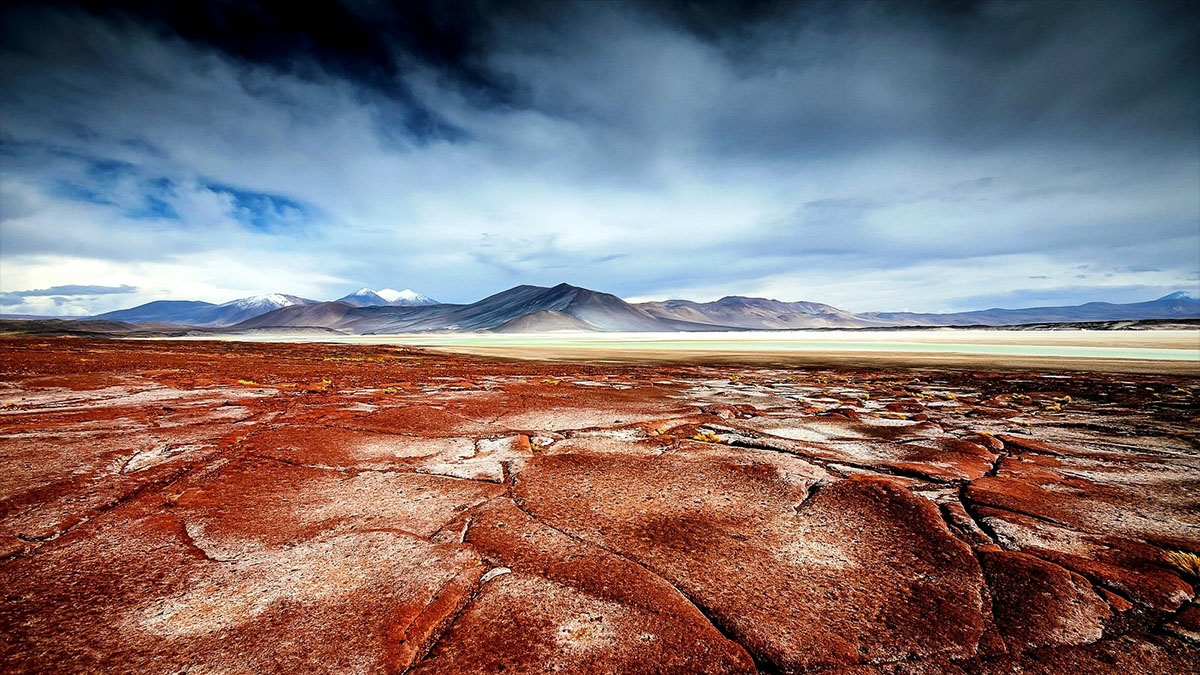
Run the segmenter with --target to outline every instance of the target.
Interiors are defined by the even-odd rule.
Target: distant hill
[[[97,315],[94,319],[132,323],[165,323],[195,326],[216,327],[230,326],[278,308],[312,304],[316,301],[285,294],[269,294],[244,298],[221,304],[216,304],[198,301],[155,301],[132,308]]]
[[[198,325],[212,318],[215,304],[201,301],[153,301],[136,307],[104,313],[96,316],[96,319],[135,323],[159,322]]]
[[[1151,301],[1125,304],[1095,302],[1074,306],[1058,306],[1017,309],[1003,309],[999,308],[943,314],[890,312],[873,312],[857,315],[867,321],[877,321],[886,325],[937,326],[955,326],[978,325],[991,326],[1048,323],[1137,320],[1148,319],[1183,319],[1200,317],[1200,299],[1185,292],[1179,291]]]
[[[854,314],[829,305],[811,302],[784,302],[772,299],[737,296],[728,296],[714,302],[700,303],[684,300],[675,300],[641,303],[636,306],[659,318],[747,329],[785,329],[831,327],[861,327],[865,325],[877,325]]]

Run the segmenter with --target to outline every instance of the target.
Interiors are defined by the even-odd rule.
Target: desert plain
[[[1183,673],[1200,671],[1200,609],[1194,600],[1200,567],[1200,383],[1193,360],[1001,355],[759,352],[740,356],[650,348],[566,353],[541,344],[499,352],[475,345],[426,345],[54,338],[0,339],[0,662],[6,672],[755,673]]]

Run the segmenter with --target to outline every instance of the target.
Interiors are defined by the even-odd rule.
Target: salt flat
[[[563,332],[510,334],[484,333],[428,333],[381,335],[291,335],[280,333],[238,334],[224,338],[253,341],[319,342],[404,345],[496,357],[559,361],[583,359],[606,362],[685,362],[802,365],[927,366],[1071,370],[1112,372],[1200,374],[1200,330],[1007,330],[929,329],[925,330],[829,330],[684,333]]]

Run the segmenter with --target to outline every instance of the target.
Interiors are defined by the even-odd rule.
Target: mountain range
[[[377,291],[367,288],[362,288],[355,292],[341,298],[336,302],[342,302],[356,307],[371,306],[419,306],[440,304],[435,300],[410,289],[399,291],[392,289],[384,289]]]
[[[469,304],[443,304],[414,291],[361,289],[336,301],[324,302],[283,294],[256,296],[221,304],[192,301],[157,301],[92,317],[108,321],[165,324],[237,330],[288,328],[321,328],[356,334],[475,331],[516,332],[565,331],[699,331],[926,326],[985,326],[1168,319],[1200,319],[1200,297],[1181,291],[1146,302],[1122,304],[1094,302],[1081,305],[1006,309],[998,308],[952,313],[871,312],[853,313],[827,304],[732,296],[705,303],[682,300],[629,303],[616,296],[563,283],[553,287],[520,285]]]
[[[109,312],[92,317],[96,319],[134,323],[160,323],[207,327],[227,327],[281,308],[318,304],[318,301],[285,294],[270,294],[244,298],[221,304],[198,301],[154,301],[133,308]]]

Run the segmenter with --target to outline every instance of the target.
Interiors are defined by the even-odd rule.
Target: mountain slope
[[[346,321],[346,317],[359,308],[340,302],[320,302],[312,304],[282,308],[253,317],[231,327],[238,330],[274,327],[319,327],[336,329]]]
[[[810,302],[785,302],[769,299],[738,296],[728,296],[714,302],[700,303],[684,300],[675,300],[641,303],[636,306],[659,318],[693,322],[748,329],[783,329],[833,327],[859,327],[876,324],[869,320],[865,320],[851,313],[826,304]]]
[[[573,331],[596,331],[595,327],[575,317],[552,310],[538,310],[509,320],[493,329],[495,332],[514,333]]]
[[[369,306],[378,306],[387,305],[389,302],[372,289],[364,287],[335,301],[341,303],[356,307]]]
[[[301,306],[314,303],[314,301],[286,294],[269,294],[243,298],[219,305],[196,301],[154,301],[130,309],[114,311],[92,317],[96,319],[138,323],[162,323],[209,327],[221,327],[230,326],[252,318],[284,307]]]
[[[198,321],[205,321],[211,317],[215,304],[201,301],[154,301],[131,308],[99,314],[92,318],[100,320],[136,323],[159,322],[177,324],[192,324]]]
[[[548,310],[578,319],[600,330],[619,331],[663,330],[663,324],[654,317],[611,294],[597,292],[563,283],[550,288],[525,285],[515,287],[464,307],[447,318],[461,330],[487,329],[498,326],[514,318],[537,311]]]
[[[311,305],[317,301],[286,294],[269,294],[244,298],[220,305],[215,308],[215,318],[210,325],[219,326],[228,326],[283,307]]]

